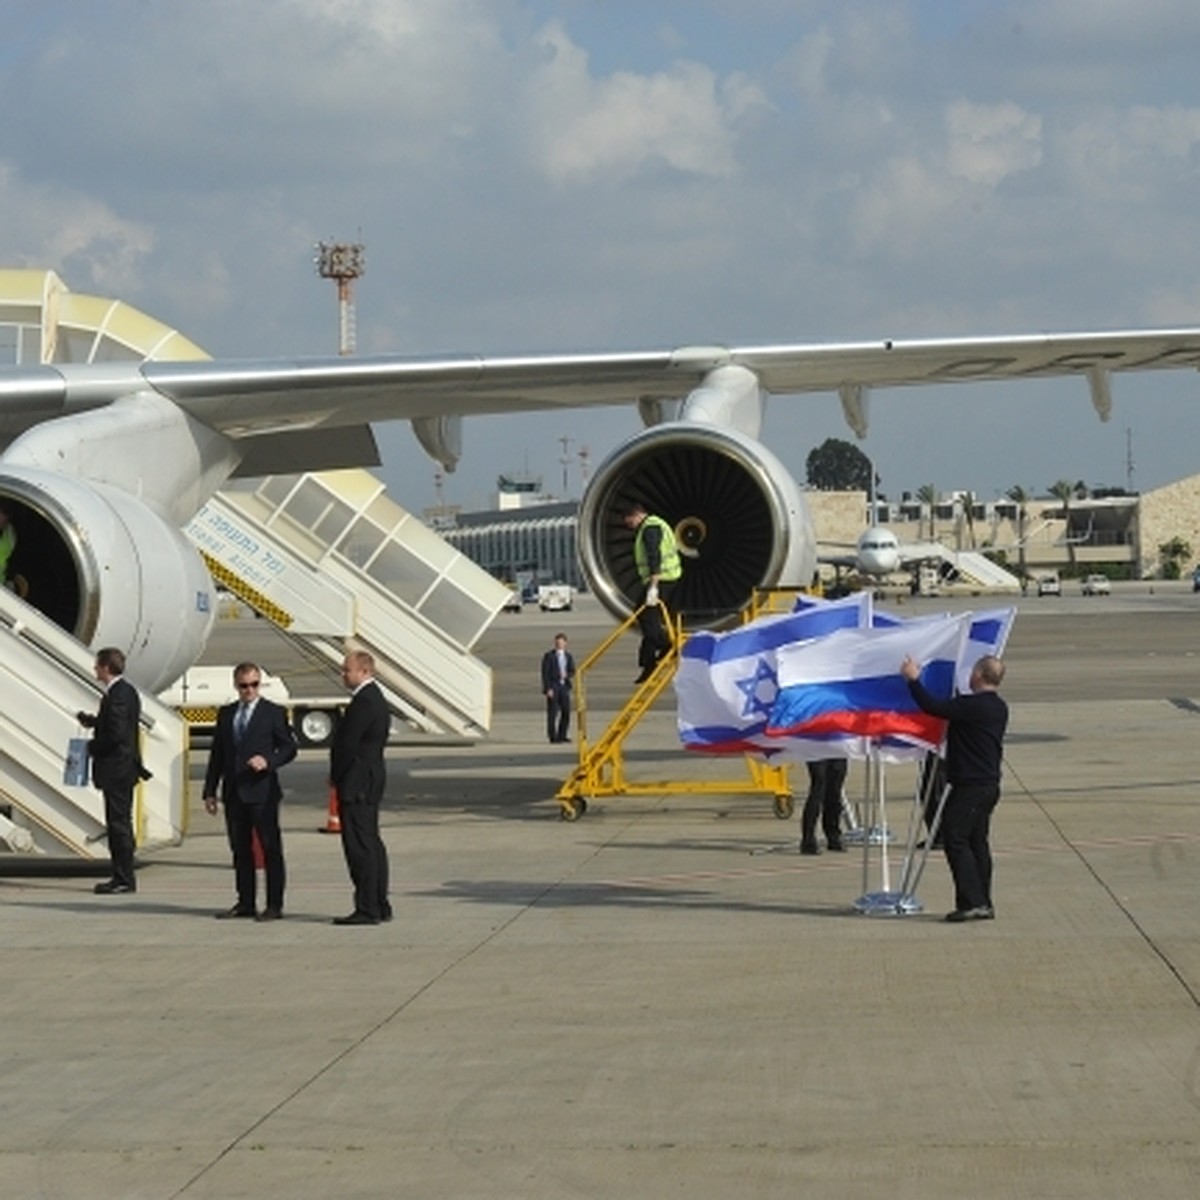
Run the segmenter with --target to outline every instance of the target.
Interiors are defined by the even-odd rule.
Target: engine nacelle
[[[207,640],[215,613],[214,588],[206,566],[184,534],[129,493],[71,476],[7,465],[0,475],[0,498],[17,532],[17,544],[8,567],[9,580],[18,582],[26,600],[74,637],[94,649],[113,645],[127,654],[127,675],[137,686],[157,693],[197,659]]]
[[[816,567],[816,546],[811,517],[799,487],[777,458],[758,441],[724,426],[681,420],[646,429],[617,449],[600,465],[582,501],[579,522],[580,563],[594,593],[612,614],[623,619],[633,611],[641,588],[633,558],[634,534],[623,525],[617,506],[636,500],[672,525],[685,558],[683,575],[673,602],[689,625],[716,625],[744,610],[755,588],[809,585]]]

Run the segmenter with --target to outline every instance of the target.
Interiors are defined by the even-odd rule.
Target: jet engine
[[[624,619],[638,603],[640,585],[634,560],[634,534],[623,525],[618,509],[623,502],[636,501],[671,524],[684,557],[684,573],[673,600],[688,625],[720,625],[744,610],[755,588],[809,585],[816,566],[815,538],[810,516],[799,487],[776,457],[757,440],[723,425],[678,419],[644,430],[616,450],[600,465],[582,501],[579,522],[580,563],[592,590],[611,614]]]
[[[179,676],[198,657],[208,637],[214,615],[213,584],[201,558],[184,534],[130,493],[73,476],[7,465],[0,475],[0,503],[16,530],[17,542],[7,570],[9,585],[60,627],[90,647],[116,646],[127,653],[127,676],[147,691],[158,691]]]

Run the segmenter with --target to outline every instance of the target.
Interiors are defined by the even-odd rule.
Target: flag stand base
[[[904,916],[924,912],[924,906],[914,895],[892,891],[881,891],[866,894],[858,898],[854,903],[855,910],[865,915],[878,916]]]

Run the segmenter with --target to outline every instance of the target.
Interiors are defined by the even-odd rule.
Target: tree
[[[974,491],[965,491],[960,497],[960,508],[966,524],[970,548],[973,552],[977,547],[974,520],[974,512],[976,504],[976,497]]]
[[[1049,493],[1062,503],[1065,528],[1065,535],[1071,572],[1073,575],[1076,564],[1074,543],[1071,537],[1070,522],[1070,502],[1075,493],[1076,485],[1065,479],[1059,479],[1049,489]]]
[[[938,496],[936,487],[931,483],[920,486],[916,494],[922,505],[922,514],[927,507],[929,514],[929,541],[936,541],[935,522],[935,512]],[[921,532],[919,524],[918,537]]]
[[[1023,582],[1027,577],[1026,556],[1026,544],[1025,540],[1028,512],[1028,504],[1032,496],[1022,485],[1013,485],[1006,493],[1007,498],[1017,504],[1017,537],[1018,563],[1020,576]]]
[[[862,490],[871,498],[873,492],[872,467],[871,461],[857,446],[840,439],[828,438],[824,443],[810,452],[806,461],[807,480],[809,485],[817,490],[830,491],[847,491]]]
[[[1163,579],[1179,579],[1181,575],[1181,564],[1192,557],[1192,546],[1178,535],[1166,542],[1159,545],[1158,551],[1162,575]]]

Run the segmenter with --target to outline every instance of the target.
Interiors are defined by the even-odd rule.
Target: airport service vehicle
[[[211,737],[215,727],[218,707],[236,700],[237,694],[233,684],[233,669],[231,665],[195,666],[186,671],[170,688],[159,694],[159,699],[176,710],[188,724],[190,739],[193,743]],[[345,696],[300,698],[292,696],[282,679],[262,670],[260,695],[282,706],[286,711],[298,744],[301,748],[328,746],[347,701]]]
[[[1102,574],[1092,574],[1085,577],[1081,583],[1081,595],[1088,596],[1110,595],[1111,591],[1111,583],[1107,576]]]
[[[502,611],[519,613],[523,611],[523,601],[522,590],[518,587],[514,586],[510,592],[510,594],[502,606]]]
[[[1061,581],[1056,573],[1048,573],[1037,577],[1037,593],[1039,597],[1048,595],[1061,596]]]
[[[542,584],[538,590],[538,604],[542,612],[557,611],[571,611],[573,604],[573,589],[570,584],[560,583]]]

